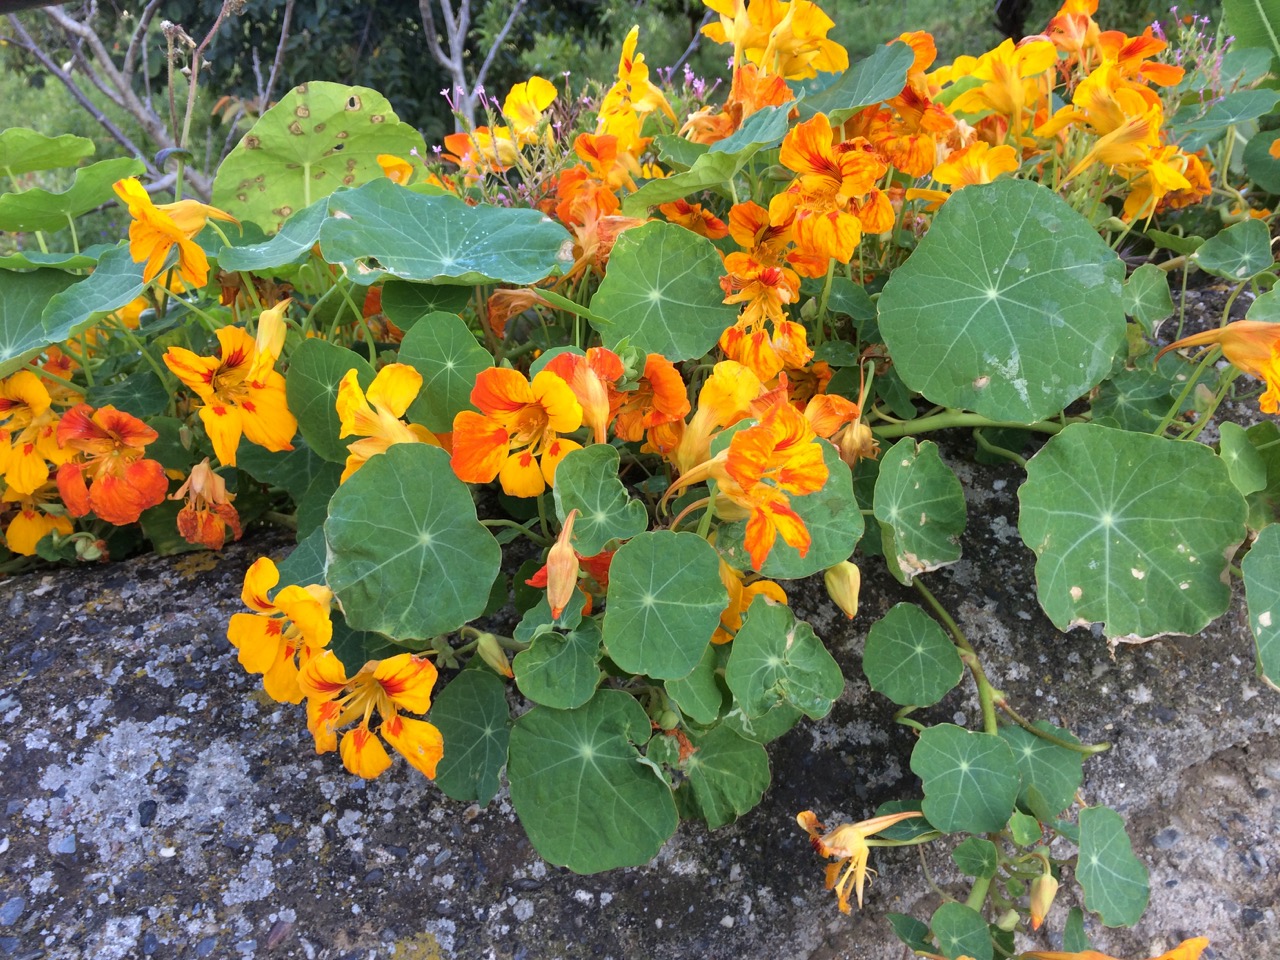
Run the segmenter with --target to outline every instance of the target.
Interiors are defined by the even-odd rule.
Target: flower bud
[[[490,633],[483,633],[478,637],[476,649],[482,660],[500,674],[508,678],[513,678],[513,673],[505,652],[495,636]]]
[[[287,298],[271,308],[263,311],[258,318],[256,340],[256,347],[259,354],[270,356],[270,365],[274,365],[283,348],[287,330],[284,320],[284,314],[292,300]]]
[[[824,582],[829,596],[850,619],[855,618],[858,607],[861,577],[859,568],[850,561],[845,561],[828,568],[824,573]]]
[[[1011,932],[1015,929],[1019,919],[1019,915],[1017,911],[1013,909],[1009,909],[996,920],[995,925],[997,928],[1005,932]]]
[[[658,717],[656,722],[659,728],[666,730],[673,730],[679,725],[680,719],[678,715],[675,711],[668,708],[663,711]]]
[[[553,617],[558,619],[572,597],[579,577],[579,565],[577,555],[571,544],[572,528],[578,512],[575,508],[567,516],[564,525],[556,542],[548,552],[547,565],[547,599]]]
[[[851,467],[855,466],[859,459],[877,459],[879,455],[879,446],[869,426],[864,423],[859,422],[848,425],[838,436],[836,440],[842,460]]]
[[[1059,884],[1057,880],[1048,872],[1034,879],[1031,886],[1030,903],[1031,923],[1033,931],[1040,928],[1054,900]]]

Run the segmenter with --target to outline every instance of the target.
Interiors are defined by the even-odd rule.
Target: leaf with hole
[[[1098,915],[1106,926],[1131,926],[1139,920],[1146,908],[1150,893],[1148,871],[1141,861],[1135,856],[1121,816],[1108,807],[1090,807],[1082,810],[1079,817],[1079,855],[1075,876],[1085,892],[1085,908]]]
[[[467,284],[495,283],[532,284],[569,265],[571,252],[570,236],[565,229],[536,210],[479,204],[471,207],[452,195],[423,196],[383,178],[329,199],[330,217],[321,225],[320,248],[326,262],[341,265],[351,279],[366,286],[387,275],[407,280]]]
[[[941,458],[936,444],[931,441],[918,442],[905,437],[881,456],[873,503],[874,516],[880,523],[885,556],[891,573],[902,583],[909,584],[914,577],[954,562],[961,556],[959,537],[967,523],[963,490],[957,477]]]
[[[662,531],[639,534],[617,550],[610,567],[609,599],[603,622],[604,645],[611,659],[625,672],[663,679],[675,679],[689,675],[701,658],[728,602],[727,592],[719,577],[719,562],[713,548],[697,534]]]
[[[411,151],[426,154],[423,138],[411,125],[400,122],[387,99],[372,89],[314,80],[294,88],[259,118],[219,167],[213,183],[212,204],[275,234],[290,216],[343,187],[356,187],[374,179],[390,184],[377,161],[379,153],[408,157]]]
[[[370,460],[341,486],[330,502],[330,515],[323,528],[328,548],[328,582],[353,628],[384,633],[396,640],[428,638],[457,629],[482,613],[501,563],[501,549],[478,519],[469,488],[452,473],[447,452],[424,443],[397,444]]]
[[[940,209],[930,229],[904,265],[893,272],[879,300],[879,327],[903,383],[935,404],[971,410],[995,420],[1030,423],[1055,414],[1103,380],[1126,336],[1123,297],[1124,263],[1098,235],[1093,226],[1049,189],[1030,180],[1004,180],[960,190]]]
[[[738,632],[732,644],[725,679],[737,703],[749,718],[762,717],[781,704],[792,705],[814,720],[823,718],[844,689],[844,679],[836,662],[808,623],[796,619],[787,606],[771,603],[766,597],[756,596],[748,610],[743,627]]]
[[[500,789],[499,774],[506,762],[511,723],[503,682],[492,674],[479,670],[463,670],[434,697],[429,719],[441,732],[444,742],[444,754],[437,768],[435,783],[451,799],[461,802],[476,802],[484,807]]]
[[[675,830],[679,819],[671,790],[653,767],[643,762],[638,748],[650,740],[651,724],[647,714],[631,695],[615,690],[600,690],[585,705],[570,711],[537,706],[516,720],[510,736],[508,774],[512,803],[533,846],[543,859],[579,873],[593,873],[617,867],[643,865],[652,859]]]
[[[1226,560],[1245,537],[1245,507],[1224,463],[1206,446],[1088,424],[1072,424],[1051,439],[1027,464],[1027,480],[1019,490],[1021,539],[1035,552],[1037,591],[1041,607],[1061,631],[1100,621],[1107,636],[1140,639],[1171,633],[1195,634],[1226,610],[1230,600]]]
[[[916,604],[904,602],[895,605],[872,626],[867,636],[863,661],[863,669],[873,689],[900,705],[932,706],[959,683],[963,672],[963,665],[954,645],[938,623]]]
[[[1259,674],[1275,686],[1280,686],[1280,577],[1276,576],[1280,568],[1280,525],[1272,524],[1261,531],[1242,563],[1249,622],[1256,641]]]
[[[922,779],[925,797],[922,809],[929,821],[941,832],[989,833],[1003,829],[1014,809],[1020,781],[1013,753],[1006,742],[993,734],[972,732],[952,724],[937,724],[922,731],[912,754],[909,768]]]
[[[768,757],[762,745],[742,737],[721,724],[704,733],[692,732],[687,736],[695,750],[681,766],[687,777],[678,792],[691,794],[693,804],[701,818],[714,830],[733,822],[756,806],[770,783],[770,771]]]
[[[614,350],[625,336],[630,346],[642,353],[658,353],[673,361],[700,358],[715,346],[722,332],[736,321],[738,306],[724,304],[719,280],[724,271],[723,261],[712,242],[679,225],[657,221],[621,233],[610,256],[610,268],[591,301],[590,310],[611,322],[598,331],[607,347]]]
[[[563,523],[571,510],[578,509],[572,533],[572,546],[581,556],[590,557],[600,553],[610,540],[629,540],[648,528],[648,514],[643,503],[629,497],[618,475],[620,458],[617,448],[607,444],[592,444],[563,457],[556,469],[556,480],[553,491],[556,511]]]
[[[19,193],[0,194],[0,230],[19,232],[52,232],[68,228],[72,220],[115,198],[112,186],[119,179],[139,175],[144,169],[142,162],[132,158],[118,158],[101,161],[76,170],[72,184],[64,191],[58,193],[35,187]]]

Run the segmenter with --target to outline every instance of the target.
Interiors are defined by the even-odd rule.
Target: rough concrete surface
[[[794,605],[827,639],[849,678],[845,693],[825,721],[804,724],[770,747],[774,782],[760,808],[713,835],[687,823],[650,866],[583,878],[544,864],[532,851],[502,794],[484,811],[453,803],[402,763],[371,784],[346,775],[335,755],[315,756],[299,709],[270,702],[238,666],[223,633],[246,567],[260,552],[283,556],[289,541],[261,531],[217,558],[200,554],[26,575],[0,585],[0,653],[7,668],[0,684],[0,957],[514,958],[701,957],[895,960],[906,955],[887,930],[885,911],[929,914],[936,905],[914,850],[876,851],[866,911],[844,918],[821,885],[822,867],[792,817],[810,807],[829,823],[868,816],[878,802],[919,792],[907,765],[911,733],[891,722],[892,705],[869,691],[858,665],[866,628],[908,592],[869,567],[861,613],[849,625],[812,582],[793,591]],[[1104,641],[1083,631],[1060,636],[1042,616],[1032,595],[1031,556],[1016,535],[1015,471],[953,461],[968,490],[970,515],[964,561],[929,578],[983,655],[992,678],[1027,714],[1072,727],[1087,740],[1110,739],[1116,749],[1086,764],[1085,798],[1119,808],[1152,875],[1152,907],[1133,932],[1090,927],[1096,945],[1122,956],[1147,957],[1197,933],[1212,937],[1211,957],[1250,960],[1280,955],[1276,905],[1280,900],[1280,753],[1275,740],[1279,695],[1254,680],[1252,644],[1239,603],[1203,635],[1121,647],[1111,659]],[[973,720],[977,704],[963,686],[933,709],[938,719]],[[925,852],[935,882],[958,894],[944,843]],[[1062,902],[1048,924],[1059,931],[1067,908]]]

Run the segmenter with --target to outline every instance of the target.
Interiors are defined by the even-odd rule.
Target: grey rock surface
[[[347,776],[335,755],[315,756],[300,707],[276,705],[238,665],[224,634],[247,566],[260,553],[283,557],[290,544],[281,534],[257,532],[219,557],[199,554],[33,574],[0,583],[0,767],[0,958],[491,958],[681,958],[898,960],[906,955],[883,919],[890,910],[927,917],[938,904],[914,849],[877,851],[865,911],[845,918],[822,886],[823,867],[793,818],[810,807],[828,824],[869,816],[879,802],[919,794],[907,765],[912,734],[890,720],[894,706],[868,689],[858,664],[867,627],[894,603],[915,596],[869,565],[859,617],[848,623],[813,581],[791,588],[793,605],[826,639],[849,679],[845,692],[825,721],[804,724],[770,747],[774,783],[757,810],[715,834],[686,823],[652,865],[583,878],[544,864],[532,851],[503,792],[483,811],[452,802],[401,762],[373,783]],[[1121,647],[1111,656],[1104,641],[1084,630],[1062,636],[1043,618],[1034,598],[1031,555],[1016,534],[1016,471],[952,461],[967,488],[970,516],[962,561],[928,580],[970,636],[992,677],[1024,714],[1072,728],[1085,740],[1111,740],[1116,748],[1087,764],[1083,798],[1119,809],[1152,876],[1152,907],[1134,931],[1089,927],[1096,947],[1123,957],[1151,957],[1192,935],[1211,937],[1210,959],[1255,960],[1280,956],[1280,802],[1279,695],[1254,679],[1253,646],[1240,603],[1202,635]],[[932,718],[973,723],[978,705],[963,685],[931,711]],[[943,844],[925,850],[930,874],[943,890],[964,896]],[[1069,900],[1055,906],[1047,928],[1060,932]],[[1021,945],[1051,950],[1052,933]]]

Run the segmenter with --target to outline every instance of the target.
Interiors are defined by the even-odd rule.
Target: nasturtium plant
[[[290,555],[253,561],[227,635],[239,663],[351,773],[369,779],[407,765],[459,802],[489,804],[505,786],[535,850],[548,861],[585,873],[651,861],[684,818],[717,829],[751,812],[768,786],[780,737],[833,711],[863,636],[861,671],[912,738],[911,785],[857,822],[824,825],[815,810],[797,812],[844,913],[865,901],[873,847],[911,846],[962,871],[970,889],[926,916],[889,915],[893,931],[913,952],[956,960],[1014,956],[1019,936],[1048,928],[1069,952],[1088,949],[1084,910],[1050,912],[1059,883],[1078,880],[1091,923],[1135,924],[1149,897],[1146,874],[1114,810],[1084,806],[1085,759],[1111,746],[1078,739],[1069,710],[1048,722],[992,684],[988,650],[948,599],[993,572],[966,534],[966,494],[1018,488],[1020,545],[996,530],[1001,564],[1035,563],[1038,603],[1061,630],[1097,623],[1112,641],[1198,631],[1228,610],[1240,579],[1264,684],[1280,677],[1275,569],[1280,565],[1280,302],[1265,192],[1275,190],[1273,43],[1250,4],[1227,3],[1239,44],[1195,27],[1127,38],[1073,6],[1023,40],[944,65],[928,33],[910,32],[852,63],[817,4],[752,0],[711,10],[702,37],[732,52],[725,84],[673,84],[646,64],[638,28],[621,43],[618,72],[601,91],[531,76],[432,151],[375,90],[317,81],[294,88],[250,124],[218,167],[197,178],[190,132],[200,81],[157,157],[89,159],[92,141],[16,128],[1,132],[0,255],[0,526],[6,571],[133,552],[217,551],[266,522],[297,532]],[[1220,324],[1188,311],[1183,291],[1209,277],[1225,282]],[[128,223],[103,235],[96,207]],[[964,545],[977,574],[951,576]],[[814,802],[846,810],[857,798],[817,795]]]

